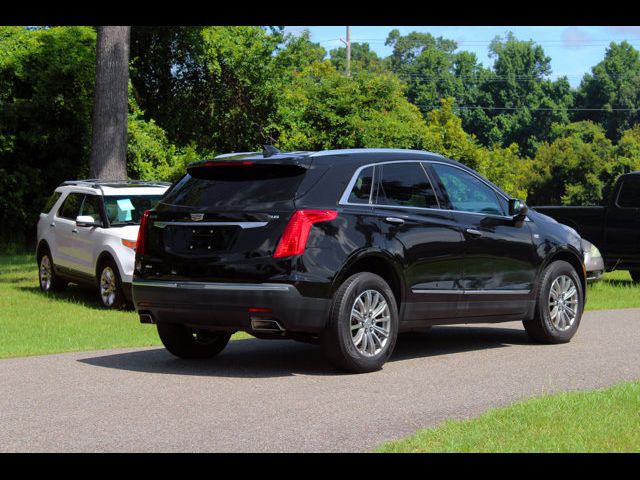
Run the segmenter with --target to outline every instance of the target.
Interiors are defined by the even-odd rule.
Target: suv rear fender
[[[384,279],[389,285],[394,294],[395,299],[399,309],[400,318],[402,318],[405,294],[404,279],[401,266],[397,260],[387,253],[381,250],[373,248],[366,248],[353,253],[345,263],[333,280],[331,287],[331,294],[333,295],[344,281],[353,274],[361,272],[370,272],[378,275]]]

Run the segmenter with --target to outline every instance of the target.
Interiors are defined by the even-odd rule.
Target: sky
[[[566,75],[572,87],[577,87],[584,74],[603,59],[607,48],[611,41],[618,43],[627,39],[636,49],[640,49],[640,26],[473,26],[351,26],[351,42],[369,43],[371,49],[382,57],[388,56],[392,49],[384,45],[388,33],[396,27],[403,35],[412,31],[427,32],[436,37],[441,36],[458,42],[459,50],[467,50],[475,53],[479,61],[486,67],[493,65],[493,61],[489,56],[489,44],[495,36],[503,36],[510,31],[520,40],[533,40],[544,48],[545,53],[551,58],[552,78]],[[346,39],[346,26],[288,26],[284,30],[298,35],[305,29],[309,29],[312,41],[320,43],[327,51],[344,45],[340,39]]]

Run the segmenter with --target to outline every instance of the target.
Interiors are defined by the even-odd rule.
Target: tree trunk
[[[97,26],[96,60],[96,80],[95,84],[91,157],[90,158],[90,178],[116,180],[127,180],[126,164],[128,115],[128,78],[130,34],[130,26]]]

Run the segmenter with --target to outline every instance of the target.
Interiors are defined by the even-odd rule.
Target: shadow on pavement
[[[319,347],[288,340],[269,340],[247,339],[230,342],[226,349],[216,358],[205,360],[186,360],[175,358],[163,348],[121,353],[77,360],[88,365],[138,372],[198,376],[209,376],[247,378],[265,378],[298,375],[310,375],[319,376],[344,374],[333,367],[325,360]],[[464,326],[462,327],[435,327],[430,333],[414,333],[402,334],[398,341],[396,348],[389,362],[454,354],[469,351],[507,347],[511,345],[531,344],[522,328],[474,327]]]

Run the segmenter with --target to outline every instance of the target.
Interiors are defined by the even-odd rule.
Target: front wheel
[[[321,345],[328,360],[339,368],[356,373],[363,373],[379,370],[393,352],[398,334],[398,309],[393,292],[383,278],[372,273],[362,272],[349,277],[338,289],[334,297],[327,330],[321,335]]]
[[[188,359],[203,359],[210,358],[220,353],[226,346],[229,341],[231,334],[224,332],[215,332],[203,330],[194,330],[180,324],[162,323],[158,323],[157,326],[158,333],[163,344],[169,352],[178,357]]]
[[[562,261],[556,261],[549,265],[543,273],[537,300],[535,319],[523,322],[527,334],[534,340],[545,343],[564,343],[569,342],[576,332],[580,322],[584,307],[584,298],[582,284],[575,269],[569,263]]]
[[[103,262],[99,270],[98,292],[101,303],[105,308],[112,309],[121,309],[126,303],[122,288],[122,284],[118,269],[114,261],[109,259]]]

